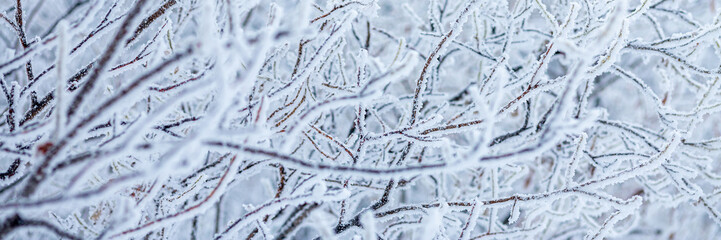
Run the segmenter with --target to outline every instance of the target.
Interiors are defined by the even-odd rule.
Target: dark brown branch
[[[3,239],[8,236],[15,230],[20,228],[33,227],[39,227],[44,228],[52,232],[61,238],[74,239],[80,240],[81,238],[77,236],[71,234],[62,230],[56,226],[47,222],[41,220],[27,219],[22,218],[19,214],[15,214],[4,220],[0,227],[0,239]]]
[[[126,45],[130,44],[133,41],[152,23],[163,15],[165,14],[166,10],[173,6],[177,3],[176,0],[169,0],[165,2],[165,3],[149,16],[144,19],[136,29],[131,37],[126,41]]]
[[[138,0],[131,10],[129,10],[128,15],[113,39],[103,54],[98,61],[97,64],[85,83],[72,101],[68,108],[67,117],[69,122],[71,118],[80,107],[83,102],[84,98],[91,94],[91,92],[99,79],[101,74],[105,71],[107,66],[115,55],[118,50],[118,46],[125,37],[129,29],[130,24],[134,21],[135,17],[139,14],[142,8],[147,2],[147,0]]]
[[[5,172],[1,173],[0,174],[0,180],[5,180],[12,177],[16,174],[18,169],[20,165],[20,159],[18,158],[19,159],[15,159]]]
[[[303,212],[292,221],[290,225],[281,231],[281,233],[274,239],[279,240],[286,239],[289,235],[290,234],[302,224],[305,219],[309,216],[311,212],[320,206],[320,204],[316,203],[314,203],[309,206],[303,210]]]

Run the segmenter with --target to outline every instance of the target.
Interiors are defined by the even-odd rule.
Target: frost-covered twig
[[[0,239],[316,239],[492,239],[713,238],[719,230],[721,130],[717,126],[721,105],[719,58],[721,26],[717,7],[707,1],[656,1],[430,0],[426,1],[388,0],[117,0],[0,0],[0,39]]]

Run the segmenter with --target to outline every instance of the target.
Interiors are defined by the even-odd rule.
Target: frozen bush
[[[0,0],[0,239],[540,239],[713,239],[721,233],[720,113],[721,109],[721,11],[714,0],[97,0]]]

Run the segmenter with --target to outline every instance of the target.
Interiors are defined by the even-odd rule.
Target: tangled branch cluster
[[[721,14],[714,1],[666,0],[220,0],[0,0],[0,165],[0,239],[582,239],[626,238],[641,239],[713,239],[721,228],[721,175],[719,171],[721,86]]]

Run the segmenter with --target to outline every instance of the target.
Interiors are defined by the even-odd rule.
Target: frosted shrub
[[[721,108],[721,10],[714,0],[153,0],[0,0],[0,239],[540,239],[715,239],[721,232],[720,114]]]

